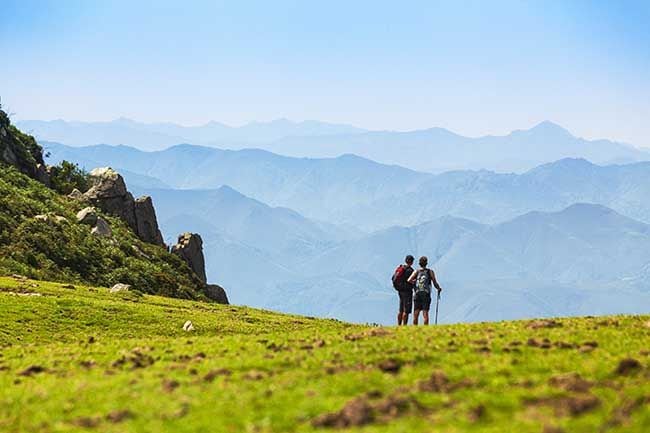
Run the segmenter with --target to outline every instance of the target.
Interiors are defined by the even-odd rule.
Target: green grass
[[[650,432],[650,371],[649,364],[650,316],[559,319],[534,329],[529,321],[402,328],[377,328],[281,314],[246,308],[135,294],[109,294],[107,289],[79,286],[69,289],[60,284],[1,277],[0,286],[0,432],[292,432],[317,431],[400,432],[601,432]],[[585,381],[568,380],[568,384],[583,390],[572,390],[553,383],[552,377],[577,372]],[[616,370],[623,358],[634,358],[641,366],[620,375]],[[187,319],[197,328],[189,333],[181,329]],[[26,369],[38,366],[44,371],[25,374]],[[20,292],[38,293],[42,296],[21,296]],[[436,371],[438,382],[428,383]],[[337,414],[343,407],[347,416]]]

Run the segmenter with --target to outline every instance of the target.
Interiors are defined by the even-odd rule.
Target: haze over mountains
[[[582,159],[565,159],[540,166],[522,174],[504,174],[487,171],[454,171],[436,175],[412,171],[398,166],[389,166],[351,155],[324,159],[290,158],[259,150],[228,151],[184,144],[157,152],[145,152],[125,146],[94,146],[77,148],[46,142],[44,146],[53,160],[68,159],[88,168],[109,164],[125,173],[127,180],[136,187],[159,188],[164,184],[172,188],[195,189],[213,189],[228,185],[243,194],[272,206],[280,206],[294,209],[308,218],[361,229],[365,231],[381,229],[396,225],[411,226],[445,215],[452,215],[487,223],[501,222],[533,210],[560,210],[576,202],[595,203],[610,207],[627,216],[650,223],[650,162],[621,165],[599,166]]]
[[[143,150],[159,150],[185,143],[228,149],[259,148],[287,156],[321,158],[328,158],[350,153],[385,164],[394,164],[425,172],[437,172],[466,169],[487,169],[500,172],[523,172],[541,164],[565,158],[585,158],[597,164],[611,164],[650,160],[650,152],[626,144],[608,140],[586,140],[574,136],[561,126],[545,121],[527,130],[517,130],[505,136],[464,137],[442,128],[434,128],[404,132],[388,131],[368,131],[351,126],[314,121],[294,122],[284,119],[267,122],[255,122],[239,127],[232,127],[216,122],[194,127],[188,127],[167,123],[144,124],[127,119],[120,119],[110,122],[94,122],[38,121],[27,120],[18,122],[19,127],[35,135],[39,140],[59,142],[74,146],[85,146],[98,144],[127,145]]]
[[[363,129],[351,126],[310,120],[299,122],[294,122],[287,119],[279,119],[268,122],[252,122],[239,127],[233,127],[215,121],[199,126],[183,126],[172,123],[143,123],[124,118],[106,122],[69,122],[62,120],[43,121],[39,120],[27,120],[15,122],[20,128],[31,133],[39,140],[62,142],[72,146],[84,146],[96,144],[107,144],[114,145],[127,144],[143,150],[161,150],[178,144],[185,143],[232,148],[240,148],[258,144],[268,143],[288,136],[316,136],[346,134],[364,132]]]
[[[55,143],[43,143],[54,161],[69,159],[87,168],[108,164],[122,171],[134,192],[152,195],[164,235],[187,229],[203,233],[209,278],[218,278],[227,288],[232,302],[299,313],[358,321],[392,323],[396,298],[390,285],[390,274],[406,253],[429,255],[445,289],[442,321],[469,321],[559,315],[642,312],[650,302],[650,190],[650,162],[601,166],[582,159],[564,159],[539,166],[521,174],[503,174],[485,170],[448,172],[436,175],[378,163],[351,154],[333,158],[291,158],[260,150],[229,151],[185,144],[156,152],[145,152],[126,146],[73,147]]]

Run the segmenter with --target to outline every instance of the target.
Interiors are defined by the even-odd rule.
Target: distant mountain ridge
[[[331,157],[344,153],[352,153],[382,163],[394,164],[426,172],[440,172],[452,170],[474,170],[485,169],[501,172],[523,172],[541,164],[565,158],[584,158],[598,164],[628,163],[650,159],[650,151],[638,149],[628,144],[607,140],[588,140],[576,137],[560,126],[549,121],[545,121],[527,130],[516,130],[504,136],[486,136],[475,138],[464,137],[442,128],[434,128],[404,132],[382,131],[370,131],[362,133],[322,137],[287,137],[279,140],[266,147],[270,151],[290,156]]]
[[[258,148],[287,156],[317,158],[331,158],[346,154],[353,154],[385,164],[398,165],[420,171],[437,173],[450,170],[487,169],[499,172],[523,172],[542,164],[565,158],[585,158],[597,164],[628,163],[650,159],[650,151],[636,148],[628,144],[607,140],[588,140],[573,136],[568,130],[550,121],[544,121],[527,130],[516,130],[503,136],[466,137],[439,127],[409,131],[370,131],[348,125],[311,121],[295,122],[285,119],[279,119],[269,122],[252,122],[240,127],[231,127],[214,121],[200,126],[182,126],[171,123],[142,123],[123,118],[108,122],[79,122],[26,120],[19,122],[20,127],[36,136],[40,141],[53,141],[76,147],[100,144],[132,146],[142,150],[161,150],[183,143],[228,149]]]
[[[292,136],[312,136],[361,133],[366,130],[352,126],[311,120],[296,122],[286,119],[278,119],[268,122],[251,122],[239,127],[233,127],[215,121],[197,126],[184,126],[172,123],[143,123],[124,118],[120,118],[112,121],[102,122],[84,122],[57,120],[48,121],[36,120],[25,120],[17,122],[20,128],[28,131],[39,140],[61,142],[73,146],[85,146],[98,144],[121,145],[130,145],[143,150],[161,150],[182,143],[237,148],[248,147],[260,143],[266,143]]]
[[[412,226],[447,214],[487,223],[495,223],[508,220],[532,210],[557,211],[577,202],[601,204],[640,221],[650,223],[650,162],[602,166],[594,164],[584,159],[564,159],[536,167],[522,174],[506,174],[489,171],[452,171],[435,175],[378,163],[352,155],[326,159],[291,158],[260,150],[227,151],[199,146],[181,145],[162,151],[149,153],[125,146],[112,147],[104,145],[76,148],[54,143],[43,143],[54,162],[65,159],[77,162],[89,169],[102,163],[121,169],[132,184],[150,188],[159,188],[156,182],[175,188],[214,189],[226,184],[247,196],[271,205],[292,208],[308,218],[369,230],[375,230],[395,225]]]

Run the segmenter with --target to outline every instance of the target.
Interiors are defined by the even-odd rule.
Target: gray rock
[[[76,218],[77,218],[77,222],[91,226],[95,226],[98,218],[95,207],[86,207],[77,213]]]
[[[53,222],[57,224],[63,223],[68,221],[65,217],[58,215],[43,214],[39,214],[39,215],[34,216],[34,219],[39,221],[48,222]]]
[[[177,244],[172,247],[171,252],[182,258],[194,272],[202,282],[206,283],[205,262],[202,247],[202,240],[199,234],[189,233],[186,233],[179,235]]]
[[[141,240],[164,247],[164,241],[158,225],[154,207],[150,197],[142,197],[135,201],[132,194],[128,191],[123,177],[113,169],[107,167],[94,169],[90,172],[92,187],[82,195],[83,199],[87,200],[108,214],[121,218],[135,233]]]
[[[127,191],[125,182],[122,176],[113,169],[108,167],[94,169],[90,173],[92,186],[88,191],[83,194],[84,198],[92,203],[108,214],[118,217],[125,221],[130,228],[137,232],[137,227],[135,217],[135,201],[132,195]]]
[[[131,290],[131,286],[127,284],[119,283],[118,283],[111,287],[109,292],[112,293],[127,291]]]
[[[207,284],[205,289],[205,293],[208,298],[218,303],[223,304],[229,304],[226,292],[221,286],[213,284]]]
[[[82,192],[75,188],[71,193],[66,196],[71,199],[80,201],[84,199],[84,196]]]
[[[162,246],[164,246],[164,242],[163,237],[159,229],[156,216],[155,211],[151,197],[147,196],[139,197],[135,202],[135,217],[137,229],[136,232],[140,239],[146,242]]]
[[[94,227],[92,228],[91,233],[92,235],[100,237],[112,237],[112,230],[108,222],[103,218],[98,216]]]

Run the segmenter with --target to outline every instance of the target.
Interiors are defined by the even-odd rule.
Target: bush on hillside
[[[82,192],[87,191],[90,187],[90,179],[89,174],[75,163],[64,160],[57,165],[50,168],[50,180],[52,188],[62,194],[66,195],[77,189]]]

